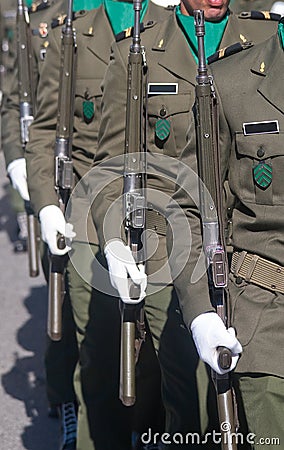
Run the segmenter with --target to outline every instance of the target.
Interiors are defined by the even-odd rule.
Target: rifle
[[[208,276],[211,301],[222,320],[227,326],[226,298],[227,278],[227,262],[223,229],[222,189],[218,137],[218,104],[212,77],[208,75],[205,58],[204,45],[205,28],[204,23],[204,11],[195,9],[194,14],[196,36],[198,41],[198,67],[197,84],[195,88],[196,97],[195,110],[196,115],[197,153],[199,180],[200,209],[203,231],[203,245],[208,264]],[[229,373],[220,375],[212,371],[212,376],[216,391],[221,435],[222,439],[222,450],[237,450],[236,443],[232,441],[236,431],[237,422],[234,393]],[[220,369],[228,369],[231,365],[231,351],[224,347],[219,347],[219,356],[218,361]],[[228,428],[221,424],[229,424]]]
[[[60,77],[56,137],[54,153],[55,161],[55,188],[58,198],[60,208],[64,212],[69,199],[71,189],[73,185],[72,141],[74,108],[75,82],[77,48],[75,31],[72,24],[73,6],[73,0],[68,0],[68,10],[65,24],[62,29],[61,56]],[[62,304],[65,291],[65,285],[64,281],[66,264],[68,259],[67,255],[61,256],[50,254],[49,298],[48,305],[48,333],[51,339],[57,341],[61,339],[62,329]],[[64,249],[66,244],[63,235],[59,234],[57,244],[59,249]]]
[[[35,102],[33,84],[32,58],[31,49],[31,37],[28,10],[23,4],[23,0],[18,0],[17,13],[17,46],[18,68],[18,81],[20,108],[20,118],[21,140],[24,149],[29,140],[29,127],[34,119],[33,114]],[[37,220],[31,206],[30,201],[25,201],[25,209],[27,214],[28,236],[29,273],[31,277],[35,277],[39,275],[39,258],[38,245],[39,241]]]
[[[143,242],[143,233],[145,229],[146,185],[146,163],[145,138],[143,143],[143,77],[146,70],[144,51],[140,44],[140,22],[141,0],[133,0],[134,16],[133,38],[128,57],[127,101],[126,116],[126,126],[124,160],[124,206],[125,228],[127,243],[131,250],[136,264],[143,263],[145,259],[145,242]],[[142,343],[145,339],[144,306],[144,301],[135,304],[131,303],[126,303],[120,300],[121,324],[120,374],[120,398],[124,405],[129,406],[133,405],[136,399],[135,388],[135,365],[137,361]],[[138,299],[140,295],[140,288],[129,280],[129,293],[131,299]]]

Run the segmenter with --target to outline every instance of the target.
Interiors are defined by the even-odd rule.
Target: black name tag
[[[148,95],[158,95],[165,94],[167,95],[178,94],[178,83],[148,83]]]
[[[253,122],[243,123],[243,131],[244,135],[266,134],[275,133],[279,133],[279,125],[278,120],[275,120],[271,121]]]

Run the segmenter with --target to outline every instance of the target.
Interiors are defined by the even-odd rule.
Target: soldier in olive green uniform
[[[283,172],[282,159],[284,119],[284,110],[281,79],[284,67],[284,24],[280,21],[279,32],[265,43],[212,65],[212,70],[221,105],[220,112],[220,145],[222,177],[228,179],[230,188],[236,198],[232,221],[233,225],[232,241],[234,249],[229,282],[231,324],[235,329],[243,350],[235,370],[236,385],[240,390],[250,432],[255,434],[251,439],[254,448],[275,449],[283,447],[284,427],[281,413],[284,399],[283,332],[284,310],[283,268],[284,262],[282,249],[283,239]],[[237,354],[242,351],[235,337],[230,336],[222,323],[217,319],[208,294],[206,270],[200,260],[202,246],[199,213],[191,195],[198,190],[187,167],[196,170],[195,141],[192,127],[189,133],[189,142],[181,158],[182,162],[177,181],[178,189],[174,197],[180,208],[170,205],[169,216],[172,224],[179,224],[183,213],[187,216],[188,224],[193,239],[190,254],[183,253],[184,242],[177,239],[172,242],[176,254],[187,263],[175,281],[186,326],[191,329],[200,354],[212,367],[215,363],[216,346],[223,345],[229,346]],[[189,282],[194,271],[197,282]],[[180,268],[173,266],[175,273]],[[212,349],[207,349],[210,341]],[[239,94],[232,96],[232,91]],[[214,337],[212,328],[214,323]]]
[[[17,1],[6,1],[2,0],[1,5],[1,76],[1,106],[3,102],[3,95],[8,94],[11,89],[11,83],[15,66],[16,52],[16,15]],[[24,202],[17,190],[10,185],[9,188],[9,193],[12,209],[15,215],[15,237],[13,236],[13,245],[15,253],[27,251],[27,219],[24,206]],[[3,128],[1,125],[1,135]]]
[[[77,345],[74,322],[71,310],[69,298],[66,294],[63,309],[64,327],[63,337],[60,342],[53,342],[47,336],[47,344],[45,356],[47,395],[50,406],[49,415],[53,416],[58,414],[58,407],[62,418],[62,436],[61,449],[75,449],[76,439],[76,419],[75,410],[76,399],[73,384],[73,376],[78,357]],[[20,135],[19,101],[18,92],[18,71],[14,70],[11,82],[11,92],[4,96],[4,102],[2,114],[3,126],[3,145],[7,169],[13,182],[25,200],[29,200],[26,178],[26,166],[24,156],[24,149],[21,142]],[[29,10],[31,37],[31,49],[33,67],[32,88],[36,97],[38,82],[44,62],[45,53],[49,42],[50,23],[60,15],[66,14],[67,0],[60,1],[38,2],[32,4]],[[46,279],[48,279],[48,268],[47,247],[45,246],[42,257],[42,265]],[[73,423],[73,427],[67,428],[68,434],[64,432],[67,422]]]
[[[116,303],[102,294],[92,290],[93,264],[94,254],[98,253],[98,243],[93,223],[89,219],[87,240],[82,234],[74,221],[74,229],[77,234],[67,269],[68,283],[77,329],[77,335],[80,346],[80,365],[76,375],[75,389],[79,400],[77,448],[83,450],[95,449],[108,450],[122,450],[129,449],[131,445],[131,418],[133,411],[124,407],[118,399],[119,313]],[[81,11],[75,15],[74,24],[78,49],[78,59],[75,92],[73,143],[72,156],[76,180],[80,180],[88,171],[92,163],[97,147],[98,130],[101,116],[100,110],[102,94],[100,87],[109,61],[110,47],[116,33],[133,24],[133,7],[131,3],[105,1],[103,6],[89,12]],[[60,223],[60,211],[58,207],[58,199],[54,189],[54,150],[59,83],[61,28],[54,29],[46,55],[45,66],[40,78],[38,93],[38,110],[34,121],[30,128],[30,140],[26,151],[29,188],[33,205],[40,218],[42,229],[55,226]],[[147,22],[151,17],[155,20],[172,13],[151,3],[145,2],[143,7],[144,17]],[[80,195],[80,202],[86,205],[86,194],[84,190]],[[73,267],[74,258],[80,261],[80,271]],[[90,353],[90,348],[96,350]],[[101,276],[95,272],[94,276]]]
[[[193,8],[204,8],[208,18],[206,25],[209,30],[206,50],[208,55],[218,48],[240,40],[242,43],[252,40],[262,39],[271,35],[277,25],[265,20],[260,22],[242,19],[227,13],[228,2],[224,2],[215,9],[206,1],[184,1],[169,18],[160,23],[150,22],[144,24],[145,30],[141,35],[141,41],[145,49],[148,70],[147,127],[148,142],[147,179],[147,199],[149,209],[146,214],[146,223],[148,230],[147,250],[152,256],[147,262],[148,287],[146,300],[146,311],[152,334],[161,365],[163,381],[163,397],[166,409],[166,430],[172,437],[174,432],[200,432],[199,414],[204,414],[205,406],[198,410],[196,378],[195,370],[198,360],[193,348],[190,336],[184,325],[176,299],[172,294],[172,281],[168,272],[165,239],[165,205],[174,191],[176,168],[175,160],[180,154],[186,142],[185,136],[189,123],[189,112],[194,100],[194,88],[196,77],[196,44],[193,17],[187,13],[192,14]],[[121,264],[118,252],[123,252],[124,245],[121,241],[122,236],[120,226],[122,219],[120,201],[116,211],[114,202],[122,195],[123,185],[122,176],[125,129],[125,118],[127,87],[127,60],[131,39],[125,36],[117,37],[118,42],[112,46],[112,56],[103,85],[102,118],[99,133],[99,145],[94,168],[89,176],[90,196],[93,202],[92,213],[97,230],[101,247],[106,253],[109,267],[116,267],[118,272],[127,273],[129,266]],[[136,277],[145,283],[144,274],[137,269]],[[115,259],[113,244],[119,248]],[[110,270],[111,281],[115,286],[114,276]],[[184,448],[181,442],[176,448]],[[173,441],[169,448],[175,448]],[[154,247],[159,243],[156,253]]]

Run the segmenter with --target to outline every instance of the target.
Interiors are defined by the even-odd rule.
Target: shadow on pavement
[[[21,437],[23,445],[23,449],[34,450],[46,450],[57,449],[59,446],[59,421],[48,417],[47,412],[47,404],[44,365],[44,357],[46,338],[45,332],[46,328],[47,306],[47,290],[46,286],[32,288],[29,296],[24,300],[24,304],[30,315],[29,320],[18,330],[17,337],[17,341],[22,348],[27,351],[32,352],[31,356],[21,356],[18,354],[14,354],[14,364],[11,370],[2,376],[2,385],[7,394],[14,398],[23,402],[25,407],[27,417],[30,419],[30,425],[24,427]],[[18,417],[15,413],[15,421]],[[1,210],[1,200],[0,202],[0,212]]]

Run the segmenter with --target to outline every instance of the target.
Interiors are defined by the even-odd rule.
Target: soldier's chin
[[[226,13],[227,9],[226,7],[220,8],[222,7],[210,7],[212,8],[208,8],[205,12],[205,20],[207,21],[214,22],[218,22],[222,20]]]

